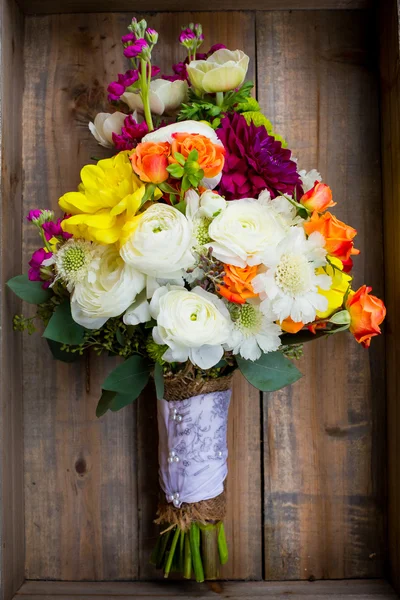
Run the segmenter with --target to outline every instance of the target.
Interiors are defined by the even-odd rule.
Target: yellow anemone
[[[133,171],[129,158],[130,151],[124,151],[111,158],[101,160],[95,165],[85,165],[81,171],[81,182],[78,187],[78,191],[64,194],[59,200],[60,207],[68,214],[72,216],[62,222],[63,230],[75,236],[103,244],[113,244],[120,240],[122,228],[139,210],[145,190],[145,185],[136,175]]]
[[[343,267],[343,263],[337,258],[330,256],[329,258],[331,263],[334,267],[329,264],[325,269],[321,268],[317,270],[317,273],[322,273],[326,272],[332,279],[332,284],[329,290],[318,289],[318,293],[324,296],[328,299],[328,308],[325,312],[317,311],[318,318],[325,319],[329,317],[343,305],[344,297],[349,288],[352,277],[342,271]]]

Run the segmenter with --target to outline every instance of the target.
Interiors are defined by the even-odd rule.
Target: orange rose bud
[[[173,134],[174,139],[172,144],[171,155],[169,158],[169,163],[176,163],[174,156],[175,152],[181,153],[186,160],[192,150],[198,151],[198,157],[197,161],[199,168],[203,170],[205,178],[212,178],[216,176],[222,171],[224,164],[225,148],[221,146],[212,143],[210,139],[199,134],[177,133]]]
[[[332,201],[332,193],[331,188],[327,185],[323,183],[316,181],[313,187],[300,198],[300,203],[306,208],[311,211],[324,212],[328,208],[336,205],[336,203]]]
[[[218,293],[229,301],[238,304],[244,304],[248,298],[257,297],[257,295],[252,288],[251,281],[257,274],[257,266],[247,266],[244,268],[226,264],[225,267],[225,275],[223,279],[224,285],[218,288]]]
[[[386,309],[383,301],[372,295],[368,295],[372,288],[364,285],[355,292],[350,292],[349,296],[346,302],[346,307],[350,315],[350,331],[354,336],[357,342],[362,344],[366,348],[370,347],[371,338],[381,333],[380,325],[386,316]]]
[[[143,182],[157,184],[161,183],[167,180],[169,176],[167,169],[168,165],[168,157],[170,153],[170,144],[167,142],[163,143],[143,142],[138,144],[130,158],[134,172],[138,175]]]
[[[300,322],[295,322],[290,318],[292,317],[287,317],[285,320],[280,322],[279,324],[282,330],[286,332],[291,334],[295,334],[299,331],[304,327],[304,323]]]
[[[326,241],[325,246],[327,253],[343,261],[348,261],[351,255],[359,254],[359,250],[355,249],[353,239],[357,234],[356,230],[350,226],[340,221],[333,215],[329,211],[320,216],[317,211],[314,211],[309,222],[304,223],[304,228],[307,235],[311,235],[313,232],[317,231],[323,235]]]
[[[318,330],[322,329],[326,329],[326,324],[325,322],[321,322],[315,321],[317,322],[312,323],[307,326],[308,330],[315,335],[317,331]]]

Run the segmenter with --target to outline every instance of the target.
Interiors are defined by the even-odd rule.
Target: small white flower
[[[163,359],[169,362],[184,362],[189,359],[192,363],[203,369],[211,368],[220,361],[224,353],[223,344],[228,343],[232,325],[229,314],[223,302],[214,295],[205,291],[201,288],[197,287],[190,291],[178,286],[169,286],[157,289],[150,303],[150,313],[157,321],[157,326],[153,330],[153,338],[156,343],[161,345],[165,344],[170,348],[163,354]]]
[[[205,60],[195,60],[190,62],[187,67],[187,71],[192,84],[196,89],[210,93],[223,92],[235,89],[241,86],[246,76],[249,62],[249,57],[240,50],[233,51],[226,49],[219,49],[212,54]]]
[[[235,315],[234,328],[229,343],[228,347],[235,354],[240,354],[244,359],[254,361],[260,358],[261,354],[271,352],[277,350],[281,343],[280,339],[281,329],[270,317],[263,314],[258,306],[247,303],[238,307]]]
[[[89,329],[99,329],[111,317],[121,316],[134,301],[137,295],[145,286],[145,276],[130,266],[125,264],[114,247],[108,246],[92,245],[96,247],[95,257],[89,266],[88,273],[84,279],[75,285],[71,300],[71,313],[74,320],[81,325]]]
[[[87,276],[91,280],[94,276],[94,261],[102,250],[102,246],[80,239],[70,239],[60,247],[60,248],[53,256],[53,263],[55,264],[56,276],[56,280],[61,279],[66,286],[71,293],[75,285],[84,281]]]
[[[304,170],[298,171],[302,181],[302,186],[305,193],[314,187],[316,181],[322,182],[322,177],[316,169],[313,169],[308,172]]]
[[[191,252],[192,230],[191,224],[181,212],[171,206],[162,204],[153,204],[143,214],[136,229],[122,246],[120,253],[124,261],[147,275],[157,278],[174,279],[183,275],[182,270],[194,265],[194,258]]]
[[[259,194],[258,200],[260,203],[268,208],[273,208],[275,212],[279,214],[285,222],[287,226],[291,226],[296,224],[302,221],[301,217],[297,217],[296,214],[297,211],[295,206],[290,202],[288,198],[292,199],[291,196],[278,196],[272,199],[269,190],[265,190]]]
[[[263,255],[269,247],[275,247],[284,238],[288,228],[286,222],[271,205],[267,206],[255,199],[241,199],[229,202],[226,207],[211,223],[209,227],[209,234],[212,241],[207,246],[213,248],[213,255],[220,261],[243,268],[247,265],[253,266],[261,263]]]
[[[120,134],[127,115],[118,111],[112,114],[108,113],[98,113],[95,118],[93,123],[89,121],[89,128],[92,134],[100,145],[110,148],[114,146],[112,135],[113,133]]]
[[[157,115],[172,114],[180,107],[182,103],[186,101],[188,92],[188,85],[186,81],[178,80],[173,82],[162,79],[158,79],[150,81],[150,108],[152,113]],[[143,103],[138,90],[137,92],[126,92],[122,95],[121,99],[128,105],[131,110],[136,110],[142,113],[144,112]]]
[[[136,298],[134,303],[128,308],[123,317],[123,322],[127,325],[136,325],[147,322],[151,320],[150,307],[149,303],[146,297],[146,292],[144,289]]]
[[[316,273],[316,269],[326,264],[324,244],[325,240],[321,234],[314,232],[307,240],[303,228],[294,226],[275,249],[270,248],[263,258],[263,264],[267,267],[267,271],[256,276],[252,282],[254,291],[260,294],[260,298],[268,300],[261,303],[261,311],[268,313],[271,308],[276,318],[281,321],[290,316],[293,321],[307,323],[315,319],[316,311],[323,311],[327,309],[328,299],[318,293],[318,288],[329,289],[331,284],[331,279],[328,275]]]

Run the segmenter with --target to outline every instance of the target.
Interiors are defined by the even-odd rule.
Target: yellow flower
[[[63,230],[77,237],[103,244],[113,244],[120,240],[122,228],[139,210],[145,190],[145,185],[134,173],[128,156],[131,151],[124,151],[111,158],[101,160],[95,165],[85,165],[81,171],[81,181],[77,192],[71,192],[67,193],[59,199],[59,205],[66,213],[72,216],[62,222]]]
[[[330,262],[334,267],[329,264],[325,269],[321,268],[316,271],[322,274],[325,272],[332,278],[332,284],[329,290],[318,289],[318,293],[324,296],[328,299],[328,306],[327,310],[322,312],[317,311],[318,318],[323,319],[327,318],[339,308],[343,305],[344,296],[348,290],[352,277],[342,271],[343,263],[337,258],[330,256]]]

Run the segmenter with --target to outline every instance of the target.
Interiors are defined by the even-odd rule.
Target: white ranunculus
[[[134,302],[136,295],[145,288],[145,276],[131,266],[125,264],[114,247],[108,246],[98,246],[96,259],[94,259],[87,278],[75,286],[71,299],[71,311],[73,319],[79,324],[89,329],[99,329],[109,318],[120,316]]]
[[[157,79],[150,82],[150,94],[149,96],[151,112],[157,115],[170,114],[175,112],[187,98],[188,90],[188,85],[186,81],[178,80],[173,82],[161,79]],[[137,92],[126,92],[122,95],[121,99],[129,106],[131,110],[136,110],[142,113],[144,112],[143,103],[138,90]]]
[[[110,148],[114,146],[112,136],[113,132],[119,135],[124,124],[124,120],[128,115],[118,111],[112,114],[108,113],[98,113],[95,118],[93,123],[89,121],[89,128],[92,134],[100,145]]]
[[[128,308],[123,317],[123,322],[127,325],[136,325],[147,322],[151,320],[150,307],[149,303],[146,297],[146,290],[143,290],[136,298],[133,304]]]
[[[249,62],[249,57],[240,50],[232,51],[225,49],[219,49],[211,55],[205,60],[195,60],[190,62],[187,67],[188,76],[194,88],[209,93],[224,92],[235,89],[241,86],[246,76]]]
[[[190,291],[178,286],[158,288],[151,301],[150,306],[151,315],[157,320],[157,325],[153,330],[153,339],[159,345],[165,344],[170,348],[163,354],[163,359],[169,362],[184,362],[189,359],[192,363],[203,369],[209,369],[216,365],[221,359],[224,353],[223,345],[228,342],[232,328],[232,323],[227,309],[222,301],[214,295],[205,291],[201,288],[197,287]]]
[[[222,196],[210,190],[205,191],[199,196],[196,191],[191,189],[185,195],[185,199],[187,207],[186,210],[186,215],[189,220],[192,220],[196,217],[205,217],[208,219],[212,219],[218,216],[226,207],[228,203]]]
[[[158,129],[147,134],[143,137],[142,142],[150,142],[159,143],[168,142],[171,144],[173,141],[173,134],[176,133],[199,134],[210,139],[212,143],[221,146],[223,146],[214,129],[209,124],[191,120],[174,123]],[[201,182],[202,186],[208,189],[214,189],[219,183],[222,176],[222,172],[214,178],[204,178]]]
[[[147,275],[157,278],[172,279],[182,276],[183,270],[193,265],[194,258],[191,252],[192,228],[190,223],[182,213],[171,206],[162,204],[153,204],[143,214],[137,227],[121,248],[120,253],[124,261]]]
[[[229,202],[226,207],[211,223],[208,230],[211,241],[207,246],[213,248],[213,255],[220,261],[243,268],[247,265],[253,266],[261,263],[263,255],[270,247],[274,247],[283,239],[288,228],[284,220],[272,206],[267,206],[254,199],[242,199]]]

